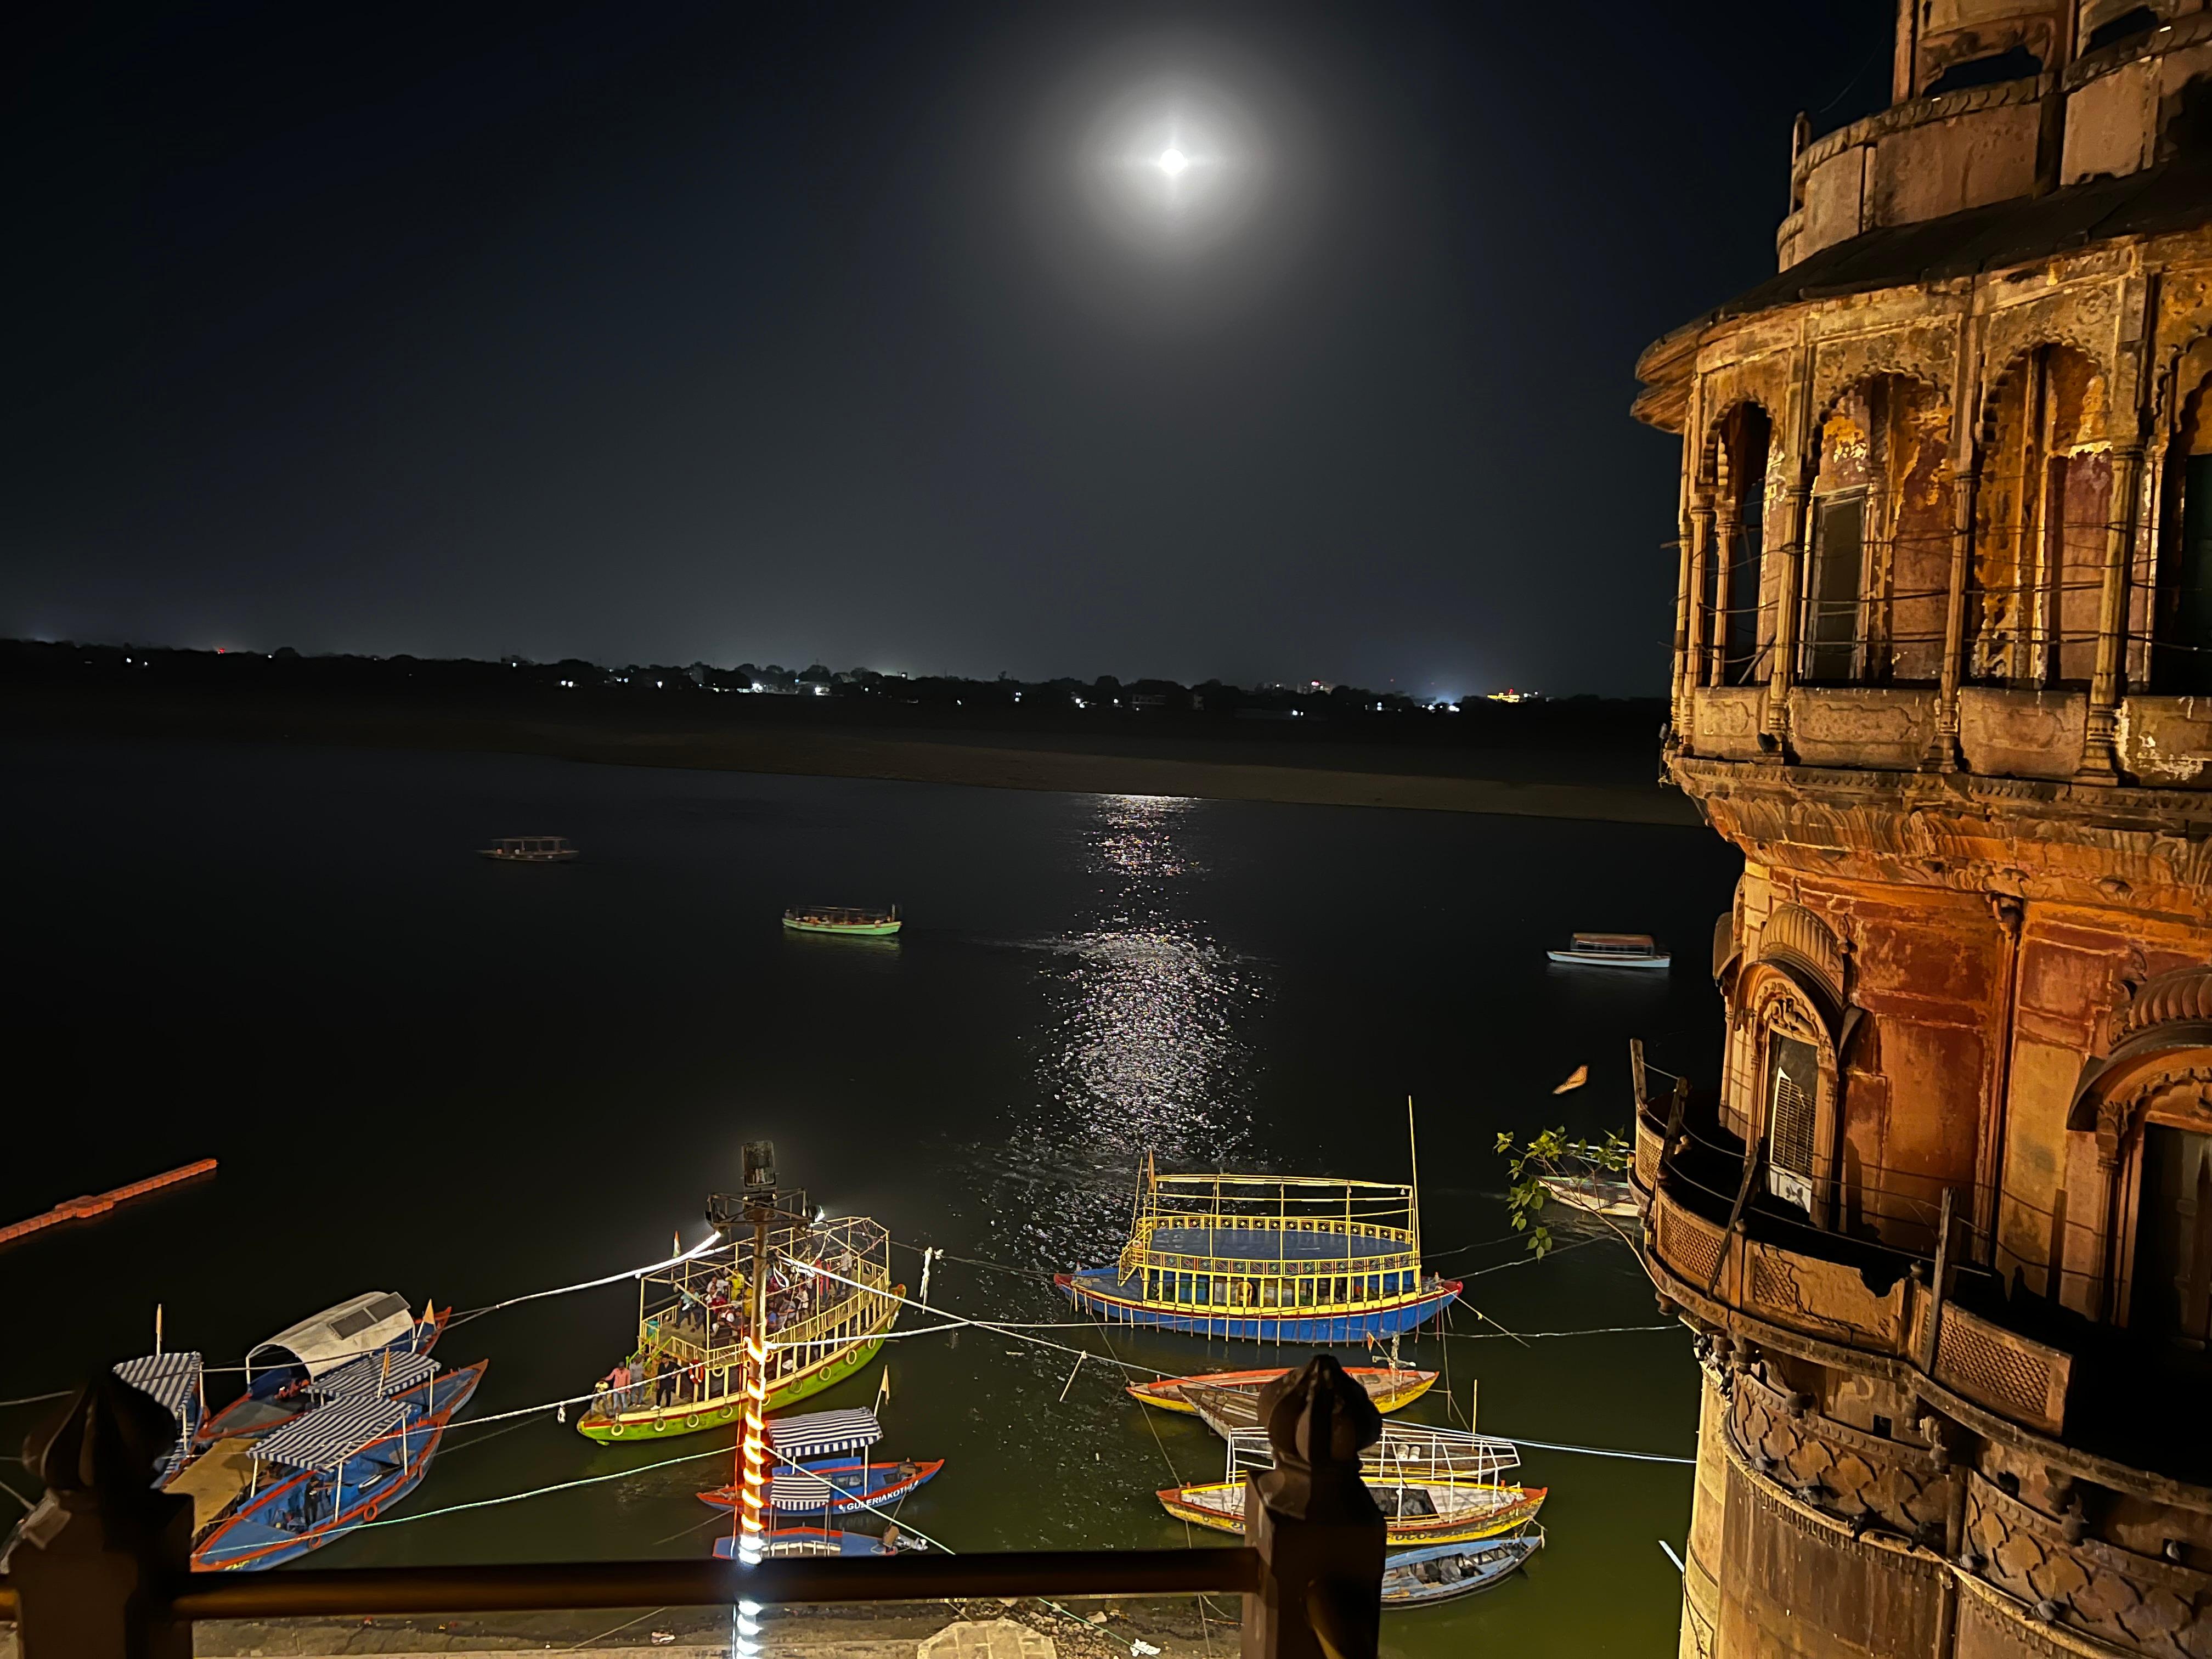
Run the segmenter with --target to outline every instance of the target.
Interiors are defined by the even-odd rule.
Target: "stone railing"
[[[2010,1332],[1954,1304],[1941,1311],[1932,1369],[1934,1378],[1948,1389],[2013,1420],[2054,1437],[2063,1433],[2072,1356]]]
[[[1745,1259],[1743,1310],[1773,1323],[1850,1346],[1900,1355],[1907,1351],[1909,1280],[1901,1275],[1883,1296],[1870,1291],[1857,1267],[1747,1240],[1739,1246]]]
[[[1902,1274],[1882,1294],[1871,1290],[1857,1265],[1738,1236],[1692,1212],[1662,1182],[1650,1201],[1645,1243],[1663,1292],[1691,1304],[1717,1304],[1766,1326],[1889,1361],[1922,1375],[1954,1396],[2024,1428],[2057,1438],[2064,1433],[2073,1356],[2010,1331],[1954,1302],[1937,1305],[1929,1287],[1913,1274]],[[1639,1164],[1645,1133],[1639,1123]],[[1927,1336],[1933,1322],[1933,1353]]]

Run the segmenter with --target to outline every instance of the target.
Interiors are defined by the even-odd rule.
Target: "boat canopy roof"
[[[302,1470],[326,1471],[338,1467],[351,1456],[390,1432],[411,1415],[407,1407],[379,1394],[354,1395],[312,1409],[255,1443],[252,1452],[259,1460]]]
[[[438,1363],[423,1354],[404,1350],[393,1353],[368,1353],[330,1370],[315,1379],[315,1392],[331,1399],[358,1395],[393,1396],[416,1387],[435,1375]]]
[[[204,1356],[196,1352],[168,1352],[117,1363],[112,1369],[117,1377],[153,1398],[176,1419],[182,1431],[189,1434],[198,1426]]]
[[[409,1334],[414,1327],[406,1298],[389,1291],[370,1291],[336,1304],[279,1333],[258,1345],[246,1356],[249,1375],[259,1361],[262,1370],[295,1359],[313,1377]]]
[[[872,1411],[863,1409],[843,1409],[771,1419],[767,1426],[771,1449],[781,1457],[794,1461],[868,1447],[881,1438],[883,1431]]]
[[[1577,932],[1571,936],[1574,947],[1605,950],[1649,951],[1656,948],[1653,936],[1639,933]]]

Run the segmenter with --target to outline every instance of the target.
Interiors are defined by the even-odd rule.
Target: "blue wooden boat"
[[[1492,1588],[1523,1565],[1545,1540],[1542,1528],[1532,1525],[1516,1534],[1469,1542],[1433,1546],[1387,1554],[1381,1598],[1385,1609],[1425,1605],[1462,1597]]]
[[[428,1354],[441,1336],[453,1310],[428,1307],[419,1320],[410,1314],[406,1298],[389,1291],[369,1291],[311,1316],[256,1346],[246,1357],[246,1389],[236,1400],[196,1424],[191,1437],[194,1446],[204,1448],[227,1439],[258,1437],[283,1426],[317,1402],[313,1385],[320,1376],[362,1358],[401,1353]]]
[[[1152,1327],[1198,1335],[1296,1345],[1351,1346],[1402,1335],[1435,1318],[1459,1293],[1462,1284],[1421,1269],[1417,1186],[1282,1176],[1159,1175],[1148,1155],[1139,1182],[1130,1236],[1116,1263],[1055,1275],[1055,1283],[1080,1310],[1108,1322]]]
[[[315,1404],[257,1438],[226,1440],[193,1459],[165,1486],[195,1498],[195,1569],[261,1570],[295,1559],[378,1518],[421,1482],[453,1418],[473,1395],[489,1362],[448,1371],[423,1354],[382,1352],[362,1357],[316,1379]]]

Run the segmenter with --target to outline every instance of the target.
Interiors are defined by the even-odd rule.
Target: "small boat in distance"
[[[801,906],[787,908],[783,916],[783,927],[796,932],[861,937],[882,938],[898,934],[902,924],[896,904],[885,908],[865,907]]]
[[[1545,1540],[1542,1528],[1530,1524],[1522,1533],[1469,1543],[1435,1546],[1386,1555],[1381,1600],[1385,1609],[1431,1604],[1491,1589],[1522,1566]]]
[[[1125,1391],[1139,1401],[1157,1408],[1187,1414],[1208,1415],[1206,1409],[1234,1395],[1249,1397],[1249,1412],[1236,1413],[1256,1424],[1258,1395],[1267,1384],[1290,1373],[1286,1368],[1205,1373],[1127,1385]],[[1363,1387],[1381,1413],[1394,1413],[1422,1395],[1437,1381],[1437,1371],[1383,1367],[1346,1366],[1345,1373]]]
[[[1552,962],[1565,964],[1621,968],[1666,969],[1671,965],[1671,955],[1659,949],[1650,935],[1640,934],[1575,932],[1566,950],[1553,949],[1547,953]]]
[[[1552,1200],[1563,1205],[1603,1217],[1633,1218],[1639,1215],[1632,1189],[1627,1181],[1593,1176],[1545,1176],[1538,1178]]]
[[[578,850],[565,836],[553,836],[500,837],[489,847],[481,849],[483,857],[504,861],[540,863],[573,861],[578,857]]]

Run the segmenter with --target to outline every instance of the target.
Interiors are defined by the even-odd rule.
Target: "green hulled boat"
[[[632,1377],[623,1389],[605,1388],[576,1424],[586,1437],[607,1443],[692,1432],[737,1422],[742,1408],[742,1352],[752,1273],[754,1242],[749,1228],[730,1228],[714,1249],[641,1278],[638,1343],[627,1361]],[[770,1230],[767,1255],[769,1411],[782,1409],[851,1376],[873,1359],[896,1317],[905,1287],[890,1281],[887,1231],[870,1218],[848,1217],[809,1223],[783,1221]],[[812,1214],[803,1193],[786,1195],[797,1215]],[[709,1209],[719,1231],[726,1225],[726,1210]]]
[[[786,910],[782,923],[787,929],[799,932],[858,937],[884,938],[897,935],[902,925],[896,905],[884,909],[860,907],[804,906]]]

